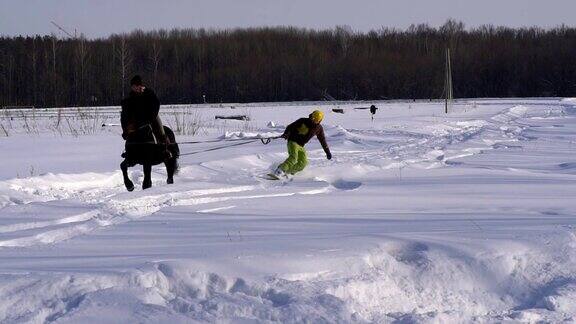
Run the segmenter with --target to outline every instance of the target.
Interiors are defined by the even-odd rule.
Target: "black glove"
[[[329,152],[327,152],[326,155],[327,159],[330,160],[331,160],[332,156],[333,155]]]

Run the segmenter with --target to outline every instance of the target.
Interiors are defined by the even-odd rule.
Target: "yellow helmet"
[[[309,117],[314,123],[318,124],[322,121],[324,117],[324,113],[322,111],[316,110],[309,115]]]

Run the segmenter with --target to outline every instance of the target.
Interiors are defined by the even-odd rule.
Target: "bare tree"
[[[125,96],[126,81],[128,73],[129,73],[129,69],[132,63],[132,56],[130,48],[128,46],[125,35],[120,38],[118,49],[117,47],[117,56],[119,63],[119,69],[121,81],[122,94],[122,98],[126,97]]]
[[[352,28],[348,25],[339,25],[341,26],[336,26],[335,33],[336,35],[344,57],[347,55],[349,47],[350,47],[353,34],[353,32]]]
[[[152,50],[150,56],[152,62],[153,76],[153,88],[156,89],[157,87],[158,70],[160,61],[161,48],[156,42],[152,42]]]
[[[37,105],[37,62],[38,60],[36,48],[36,40],[34,37],[32,40],[32,50],[30,53],[31,66],[32,74],[32,86],[31,90],[32,94],[32,105]]]
[[[4,83],[7,89],[7,104],[17,104],[13,99],[14,83],[14,76],[15,64],[14,57],[10,54],[4,55],[2,64],[4,72],[3,72],[5,80]]]
[[[9,103],[7,96],[8,90],[7,91],[6,72],[6,60],[3,52],[1,50],[0,53],[0,107],[4,105]]]
[[[79,38],[75,40],[77,41],[76,53],[76,78],[77,82],[76,89],[76,96],[77,104],[83,105],[86,104],[86,100],[87,96],[86,91],[87,67],[89,62],[89,55],[88,46],[84,34],[81,34]]]
[[[448,19],[439,29],[439,32],[444,35],[448,47],[452,49],[456,49],[460,36],[460,34],[464,32],[465,25],[461,22],[456,21],[452,19]]]
[[[51,34],[51,41],[52,63],[52,76],[53,98],[53,102],[54,106],[58,106],[58,81],[56,67],[57,55],[57,51],[59,44],[58,45],[58,40],[55,34]]]

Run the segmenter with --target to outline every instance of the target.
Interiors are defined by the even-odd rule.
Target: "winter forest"
[[[44,107],[117,105],[127,90],[127,82],[132,74],[141,74],[165,104],[189,103],[254,102],[326,100],[434,99],[443,97],[445,49],[449,46],[452,55],[454,98],[506,97],[567,97],[576,95],[576,28],[562,26],[551,29],[497,27],[488,25],[466,29],[463,23],[450,20],[438,28],[423,25],[413,25],[405,30],[384,28],[366,33],[355,32],[346,26],[320,31],[290,27],[270,27],[223,30],[183,29],[144,31],[113,35],[104,39],[87,39],[83,36],[63,35],[0,38],[0,106],[27,106]]]

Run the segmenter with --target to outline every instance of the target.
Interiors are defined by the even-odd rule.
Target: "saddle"
[[[170,157],[167,153],[167,147],[166,143],[161,143],[157,138],[150,124],[145,124],[127,135],[125,146],[125,150],[121,155],[130,165],[141,164],[151,164],[153,165],[161,163]]]

